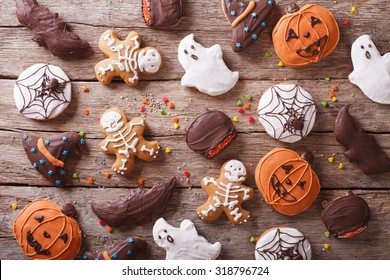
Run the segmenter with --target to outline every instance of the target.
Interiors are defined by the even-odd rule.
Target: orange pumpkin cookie
[[[290,216],[296,215],[304,211],[313,203],[320,191],[320,183],[318,177],[312,169],[310,164],[312,157],[304,157],[308,160],[303,159],[295,152],[291,150],[282,148],[278,148],[272,150],[261,159],[255,170],[255,178],[256,184],[265,201],[281,213]]]
[[[70,260],[75,258],[79,251],[81,246],[82,238],[81,232],[77,221],[72,217],[75,212],[73,205],[69,203],[65,205],[61,208],[52,201],[40,199],[29,203],[19,214],[14,223],[13,229],[15,237],[26,256],[32,259],[55,260]]]
[[[285,65],[292,67],[299,67],[318,62],[332,53],[337,46],[339,39],[339,28],[337,23],[333,16],[329,11],[322,7],[317,5],[311,4],[306,5],[301,8],[294,4],[290,4],[286,9],[287,15],[283,16],[278,22],[275,27],[272,34],[273,42],[275,50],[278,56]]]

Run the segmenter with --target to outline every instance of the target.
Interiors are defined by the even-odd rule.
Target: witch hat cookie
[[[63,133],[59,133],[45,139],[33,136],[24,135],[22,143],[28,158],[35,169],[53,185],[62,186],[66,184],[66,180],[65,162],[72,153],[77,151],[81,152],[84,146],[85,141],[81,135],[75,132],[67,132]]]
[[[247,48],[253,42],[257,40],[268,24],[268,19],[272,16],[276,3],[274,0],[256,0],[252,1],[232,0],[221,0],[223,9],[226,17],[230,23],[233,29],[233,32],[231,46],[234,52],[240,52]]]

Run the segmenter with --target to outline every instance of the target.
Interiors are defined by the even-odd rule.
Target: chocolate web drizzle
[[[309,259],[304,248],[303,244],[306,240],[305,236],[301,235],[295,236],[283,231],[283,229],[278,228],[275,233],[271,241],[267,243],[262,246],[255,249],[260,256],[265,260],[282,259],[291,259],[296,260]],[[289,242],[288,238],[296,239],[296,242]],[[299,248],[304,254],[304,256],[300,255]]]
[[[29,76],[21,80],[16,81],[16,84],[23,99],[23,108],[19,111],[23,114],[38,114],[47,120],[51,115],[59,106],[70,102],[65,96],[64,91],[69,82],[51,72],[48,65],[44,65]],[[30,85],[28,80],[35,76],[36,74],[37,78],[33,80]],[[29,96],[27,100],[23,94],[23,92],[28,92]],[[53,87],[53,81],[57,80],[58,83],[54,83],[56,88]],[[37,73],[44,71],[40,77]]]

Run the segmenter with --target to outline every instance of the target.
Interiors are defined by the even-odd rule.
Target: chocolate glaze
[[[336,140],[346,148],[344,155],[351,162],[355,162],[363,172],[367,175],[386,173],[390,171],[390,159],[382,150],[373,136],[367,134],[357,123],[356,125],[354,118],[348,113],[349,105],[345,105],[340,111],[336,119],[334,132]]]
[[[74,33],[67,30],[66,22],[59,18],[57,13],[52,13],[46,8],[39,5],[36,0],[16,0],[16,14],[19,22],[29,28],[33,31],[32,39],[37,42],[41,46],[47,46],[51,53],[55,56],[65,59],[79,58],[88,55],[91,51],[89,43],[79,38],[79,36]]]
[[[198,153],[203,155],[207,157],[209,153],[216,147],[228,136],[236,133],[236,131],[231,120],[227,115],[220,111],[214,110],[206,110],[206,112],[200,115],[192,122],[187,131],[186,136],[186,142],[189,148]]]
[[[174,177],[166,181],[156,183],[151,189],[147,190],[138,187],[136,190],[131,190],[126,198],[122,200],[114,202],[108,202],[99,204],[97,203],[92,203],[91,207],[96,216],[108,225],[112,227],[118,227],[125,224],[135,223],[140,224],[146,221],[149,216],[153,214],[162,214],[165,210],[167,206],[174,187],[176,183],[176,178]]]
[[[146,241],[140,238],[134,237],[128,237],[126,240],[118,244],[108,251],[106,251],[107,255],[113,260],[132,260],[136,259],[139,254],[145,252],[147,245]],[[94,252],[86,251],[84,254],[83,259],[90,260],[105,260],[104,253],[102,252]]]
[[[254,0],[255,6],[251,12],[233,28],[233,32],[231,46],[234,52],[240,52],[246,49],[251,44],[258,39],[265,29],[268,24],[268,21],[273,14],[276,3],[274,0],[271,1],[267,0]],[[233,0],[229,1],[221,0],[225,15],[230,23],[233,23],[246,9],[251,1]]]
[[[352,233],[360,229],[364,229],[367,227],[370,217],[370,209],[368,205],[365,200],[355,195],[351,192],[349,192],[348,195],[341,197],[329,202],[325,203],[325,208],[323,211],[322,216],[324,224],[331,234],[338,238],[342,238],[344,234]]]
[[[35,169],[52,184],[58,186],[62,186],[66,184],[66,172],[64,167],[55,166],[40,150],[38,147],[38,143],[39,137],[29,136],[25,134],[22,141],[23,146],[28,158]],[[65,164],[70,155],[76,151],[81,152],[84,146],[84,140],[77,132],[67,132],[65,133],[59,133],[44,139],[42,139],[45,143],[45,147],[55,159],[59,160]]]
[[[144,5],[148,5],[144,2],[146,2],[150,5],[148,10],[150,14],[151,22],[147,21],[144,14],[145,23],[151,27],[160,28],[167,28],[175,26],[179,23],[183,16],[183,6],[181,0],[143,0],[142,3],[143,7],[142,7],[145,12]]]

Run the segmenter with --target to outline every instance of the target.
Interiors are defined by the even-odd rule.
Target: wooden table
[[[101,227],[90,207],[91,202],[115,201],[127,194],[129,188],[138,188],[137,179],[145,179],[145,188],[151,187],[155,182],[175,175],[179,181],[164,217],[176,227],[184,219],[192,220],[200,233],[211,242],[220,241],[222,245],[221,259],[254,259],[254,246],[248,239],[274,226],[292,226],[302,231],[312,243],[314,259],[390,259],[390,195],[389,174],[366,177],[356,165],[348,163],[342,154],[343,148],[334,140],[333,129],[336,115],[343,105],[351,103],[351,113],[368,132],[373,133],[386,152],[390,155],[390,137],[389,106],[373,103],[356,87],[348,81],[347,76],[352,70],[350,47],[353,41],[362,34],[369,34],[382,53],[389,51],[390,30],[389,23],[390,2],[377,0],[341,1],[314,0],[309,2],[323,5],[335,15],[340,27],[341,37],[339,45],[332,55],[317,65],[296,69],[277,66],[279,60],[274,51],[270,35],[272,28],[283,13],[287,1],[278,1],[279,5],[269,27],[257,42],[241,54],[234,54],[230,47],[231,31],[221,7],[220,0],[184,1],[187,17],[171,31],[161,31],[146,27],[141,16],[141,0],[56,1],[42,0],[38,2],[59,14],[80,37],[89,41],[95,54],[84,60],[65,61],[52,56],[46,49],[40,47],[30,39],[31,31],[19,24],[15,15],[14,0],[3,0],[0,6],[0,87],[1,97],[0,140],[0,259],[26,259],[12,234],[12,224],[20,210],[12,210],[10,206],[14,202],[21,208],[34,199],[47,198],[61,204],[71,201],[75,203],[84,237],[80,258],[85,250],[103,250],[129,236],[142,236],[148,241],[150,259],[163,259],[166,253],[156,246],[152,237],[152,227],[157,217],[140,226],[125,226],[108,233],[106,227]],[[315,157],[315,167],[322,184],[321,193],[309,210],[295,217],[282,216],[263,201],[254,183],[253,174],[256,165],[262,156],[274,147],[288,147],[300,153],[311,150]],[[317,105],[317,119],[313,130],[309,136],[296,144],[284,144],[270,138],[259,123],[256,114],[257,105],[262,92],[272,85],[285,81],[297,83],[311,93]],[[132,89],[119,80],[106,87],[98,83],[94,74],[94,64],[104,58],[97,45],[100,35],[109,28],[113,28],[124,38],[132,29],[143,35],[143,41],[146,46],[156,46],[162,54],[164,62],[161,71],[156,75],[143,78],[138,86]],[[144,115],[147,120],[147,138],[160,140],[162,151],[155,162],[149,163],[138,161],[134,172],[129,176],[114,175],[109,169],[115,158],[103,155],[96,147],[104,137],[97,120],[102,111],[115,106],[124,109],[129,117]],[[14,81],[22,71],[35,63],[50,63],[61,67],[72,80],[73,99],[68,109],[57,119],[45,122],[32,121],[18,113],[13,98]],[[246,184],[255,188],[256,196],[244,205],[252,212],[252,219],[244,225],[232,226],[224,216],[214,223],[205,222],[196,217],[195,208],[204,202],[206,196],[198,185],[204,176],[217,175],[223,162],[233,158],[244,161],[251,176]],[[232,91],[219,97],[211,97],[180,85],[180,79],[184,72],[177,59],[177,47],[181,38],[193,32],[197,41],[207,47],[219,43],[222,47],[227,65],[233,70],[240,71],[240,80]],[[29,163],[21,145],[22,134],[26,132],[45,137],[53,132],[86,131],[86,148],[81,155],[70,160],[67,168],[68,172],[79,172],[80,179],[71,181],[70,186],[61,188],[51,186]],[[230,117],[239,116],[239,122],[235,124],[239,137],[233,144],[214,159],[208,160],[190,150],[185,143],[185,129],[204,108],[223,109]],[[350,240],[340,240],[325,237],[321,216],[321,202],[344,194],[350,189],[367,201],[372,211],[372,217],[367,231]],[[165,96],[175,104],[175,109],[165,109],[168,115],[161,115],[158,110],[140,114],[141,99],[150,97],[160,102]],[[251,108],[242,115],[237,112],[237,100],[245,100],[244,94],[252,95]],[[327,95],[333,85],[338,85],[337,102],[332,102]],[[180,129],[174,129],[172,117],[179,117]],[[329,101],[329,108],[321,107],[321,101]],[[328,162],[328,157],[336,153],[334,163]],[[189,182],[185,179],[184,170],[191,173]],[[331,244],[329,250],[323,251],[323,243]],[[112,173],[111,179],[104,178],[105,171]],[[90,90],[87,94],[80,89],[86,85]],[[247,121],[248,116],[255,116],[253,124]],[[353,5],[357,7],[358,13],[350,13]],[[167,154],[163,151],[169,146],[173,152]],[[90,115],[83,115],[83,109],[89,109]],[[337,168],[340,161],[345,165],[344,169]],[[94,180],[93,185],[86,182],[91,176]],[[351,22],[348,27],[342,23],[347,19]],[[266,57],[264,52],[270,52],[272,57]],[[306,1],[296,1],[302,6]]]

